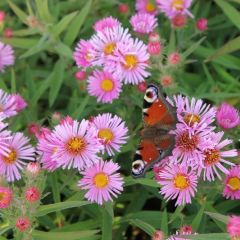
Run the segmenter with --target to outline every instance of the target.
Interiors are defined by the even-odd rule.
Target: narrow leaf
[[[102,211],[102,240],[112,240],[112,217],[109,213],[109,211],[105,208],[103,208]]]
[[[202,219],[204,212],[205,206],[205,202],[201,207],[197,214],[193,220],[192,224],[191,224],[193,229],[197,232],[198,229],[202,220]]]
[[[27,14],[21,10],[18,6],[13,3],[13,2],[9,0],[7,1],[10,7],[13,11],[19,18],[20,20],[26,24]]]
[[[212,218],[224,223],[227,224],[228,220],[229,217],[218,213],[209,212],[205,212],[206,214]]]
[[[131,224],[132,224],[138,227],[148,234],[148,235],[152,237],[156,230],[154,227],[147,223],[139,219],[132,219],[130,220]]]
[[[185,59],[198,48],[205,39],[207,37],[202,37],[198,42],[191,44],[189,48],[183,53],[183,56]]]
[[[11,46],[24,49],[28,49],[32,47],[38,43],[39,39],[21,38],[0,38],[0,41],[4,43],[10,44]]]

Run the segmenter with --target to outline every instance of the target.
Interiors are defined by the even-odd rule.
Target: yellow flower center
[[[193,126],[195,122],[196,123],[199,123],[200,121],[201,120],[199,115],[191,114],[187,114],[184,116],[184,120],[189,126]]]
[[[109,92],[113,90],[114,84],[112,80],[108,79],[104,79],[101,83],[101,86],[102,90],[103,90],[107,92]]]
[[[116,44],[114,43],[108,43],[110,44],[106,44],[104,48],[104,52],[106,55],[110,55],[113,54],[114,50],[116,46]]]
[[[93,58],[91,53],[89,52],[87,52],[86,56],[85,54],[85,58],[87,61],[91,61]]]
[[[183,190],[189,187],[189,181],[187,177],[185,175],[181,174],[177,174],[174,178],[174,184],[177,189]]]
[[[147,12],[151,12],[155,11],[156,8],[155,8],[154,4],[150,3],[149,1],[146,6],[146,10]]]
[[[5,197],[5,193],[4,192],[0,192],[0,201],[2,201]]]
[[[172,4],[172,8],[176,8],[175,9],[180,11],[184,9],[183,8],[184,0],[173,0]]]
[[[100,129],[98,133],[98,137],[102,139],[102,141],[103,139],[105,144],[106,144],[113,140],[114,136],[112,131],[111,130],[107,128],[102,128],[104,129]]]
[[[69,153],[70,152],[72,154],[77,155],[75,154],[80,154],[85,148],[86,147],[86,143],[85,143],[84,139],[83,139],[79,137],[74,137],[72,138],[67,142],[66,147]]]
[[[237,177],[232,177],[230,178],[229,179],[227,184],[231,189],[231,190],[235,191],[240,190],[240,179]]]
[[[94,183],[97,188],[103,188],[107,186],[109,182],[109,180],[108,176],[104,173],[98,173],[94,176],[93,181]]]
[[[17,153],[13,148],[8,154],[8,156],[4,156],[2,157],[3,161],[7,164],[12,164],[16,162],[17,158]]]
[[[177,145],[181,150],[181,151],[185,152],[189,152],[193,151],[197,147],[199,140],[197,136],[195,135],[194,135],[190,137],[188,133],[189,132],[183,132],[177,139],[176,143]]]
[[[209,149],[205,151],[204,152],[205,157],[204,161],[204,165],[206,166],[210,166],[213,165],[219,161],[220,159],[220,154],[218,150],[214,149]]]
[[[124,66],[126,69],[130,69],[134,68],[137,64],[137,59],[135,55],[134,55],[128,54],[130,55],[126,55],[124,58],[125,61]]]

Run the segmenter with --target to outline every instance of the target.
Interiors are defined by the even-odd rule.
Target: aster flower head
[[[227,174],[225,179],[224,182],[224,187],[223,196],[228,199],[236,200],[240,200],[240,166],[235,166],[230,169],[228,174]]]
[[[1,42],[0,43],[0,71],[3,72],[4,72],[5,68],[8,66],[9,66],[13,65],[15,61],[14,52],[11,46],[7,44],[5,44]]]
[[[239,111],[232,106],[226,103],[222,103],[220,107],[219,107],[216,115],[216,119],[219,126],[220,126],[224,129],[230,129],[235,127],[239,125],[240,125],[240,118]]]
[[[158,184],[162,185],[162,187],[160,192],[164,197],[167,201],[171,199],[175,199],[177,200],[175,205],[182,205],[186,204],[191,203],[191,198],[195,196],[195,192],[197,191],[197,177],[196,173],[192,170],[190,170],[186,167],[178,165],[171,165],[173,166],[169,166],[165,167],[163,171],[161,171],[159,175],[161,179]]]
[[[111,15],[110,17],[107,17],[97,21],[94,25],[93,27],[95,31],[100,32],[104,32],[105,30],[111,28],[109,29],[116,27],[121,26],[120,22],[115,18],[114,19]]]
[[[8,140],[12,138],[11,133],[10,131],[6,130],[7,126],[8,126],[7,123],[2,122],[3,119],[0,115],[0,154],[6,154],[6,152],[9,152],[8,144],[6,140]]]
[[[17,114],[17,107],[16,103],[15,98],[11,97],[13,96],[5,92],[1,89],[0,90],[0,117],[3,118],[7,118],[13,116]]]
[[[13,194],[11,189],[6,187],[2,187],[1,185],[0,190],[0,209],[3,209],[8,208],[12,201],[12,198]]]
[[[229,234],[232,240],[238,240],[240,237],[240,216],[232,215],[234,216],[230,216],[227,224],[227,231]]]
[[[178,14],[186,14],[192,17],[194,17],[193,16],[188,9],[190,8],[192,1],[193,0],[156,0],[159,8],[160,8],[160,11],[164,13],[167,17],[171,19],[177,15]]]
[[[150,56],[147,51],[147,47],[141,40],[135,39],[136,40],[125,43],[119,42],[116,48],[115,55],[112,59],[112,61],[110,61],[106,64],[105,68],[107,71],[114,72],[117,76],[121,76],[125,84],[138,84],[144,81],[144,78],[148,77],[150,74],[146,69],[150,65],[146,62],[149,60]]]
[[[56,162],[60,166],[63,168],[76,168],[80,170],[84,169],[84,168],[88,167],[99,160],[97,154],[102,148],[97,139],[96,132],[95,128],[90,127],[89,122],[84,119],[80,122],[75,120],[72,124],[67,123],[58,125],[54,128],[53,133],[51,136],[52,143],[48,147],[53,147],[54,153],[52,156],[52,160]]]
[[[226,139],[222,140],[224,133],[224,132],[213,133],[213,132],[209,134],[206,144],[207,143],[205,147],[203,147],[203,161],[204,167],[198,169],[198,175],[200,175],[203,171],[203,179],[206,180],[211,181],[215,179],[215,175],[220,179],[222,179],[221,176],[218,171],[219,170],[224,173],[227,174],[229,173],[228,169],[224,166],[225,164],[231,166],[235,165],[235,164],[229,161],[225,160],[226,157],[233,157],[237,156],[237,152],[236,149],[222,151],[221,149],[228,145],[232,143],[232,141],[228,139]]]
[[[118,99],[119,96],[122,89],[121,90],[122,85],[121,81],[115,76],[107,71],[103,71],[95,70],[89,78],[88,81],[88,87],[87,87],[89,95],[97,97],[97,101],[99,102],[108,103],[112,103],[113,100]]]
[[[0,154],[0,174],[4,175],[6,177],[7,181],[12,182],[15,180],[19,180],[21,178],[20,171],[22,171],[23,167],[27,163],[24,161],[34,161],[35,151],[35,150],[29,143],[29,139],[26,137],[21,133],[17,133],[13,134],[12,138],[5,140],[5,144],[6,143],[8,148],[8,152],[6,153]]]
[[[20,94],[13,94],[12,97],[13,98],[15,103],[16,111],[19,112],[26,108],[27,107],[27,103]]]
[[[157,20],[153,15],[145,13],[139,13],[134,15],[133,15],[130,20],[131,25],[134,31],[140,34],[148,34],[154,31],[158,24],[157,25]]]
[[[120,147],[124,144],[126,143],[128,129],[125,125],[125,121],[124,123],[121,118],[115,115],[113,117],[110,113],[106,113],[104,114],[100,114],[94,118],[92,123],[93,125],[97,130],[97,135],[101,143],[102,145],[103,143],[104,148],[103,152],[107,152],[109,156],[113,156],[115,151],[116,152],[120,152]]]
[[[128,29],[124,29],[124,28],[120,26],[117,26],[112,28],[108,28],[103,32],[101,31],[94,34],[90,41],[93,48],[91,52],[91,53],[94,57],[92,64],[96,66],[101,66],[107,64],[107,60],[112,58],[111,57],[113,56],[118,42],[120,42],[123,44],[128,44],[130,40],[131,41],[132,41],[130,33],[129,35]]]
[[[120,167],[117,163],[113,163],[112,160],[108,162],[101,160],[99,162],[88,168],[83,172],[83,178],[78,182],[78,186],[82,189],[88,190],[85,196],[90,202],[95,202],[100,205],[108,201],[112,201],[112,196],[117,197],[123,190],[123,179],[117,171],[118,171]]]
[[[92,43],[91,45],[90,41],[82,40],[80,40],[77,45],[74,52],[74,59],[78,67],[81,67],[86,68],[92,65],[92,60],[93,62],[94,58],[91,52],[93,48]]]
[[[136,0],[136,11],[139,13],[146,13],[154,15],[158,14],[157,13],[157,9],[153,2],[149,0]]]

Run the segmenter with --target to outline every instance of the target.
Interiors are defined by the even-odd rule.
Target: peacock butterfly
[[[168,103],[163,94],[157,86],[153,84],[149,84],[145,92],[143,106],[143,117],[144,127],[141,133],[141,138],[140,143],[136,151],[132,165],[132,173],[133,177],[141,177],[145,175],[146,171],[150,168],[156,163],[160,161],[164,158],[170,155],[175,144],[174,136],[168,133],[169,131],[175,129],[177,120],[176,109]]]

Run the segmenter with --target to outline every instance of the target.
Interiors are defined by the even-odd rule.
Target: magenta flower
[[[103,152],[107,151],[108,155],[113,156],[115,151],[120,153],[120,147],[124,144],[126,143],[128,129],[125,125],[125,121],[124,123],[121,118],[115,115],[113,117],[110,113],[106,113],[104,114],[100,114],[93,119],[93,124],[96,129],[97,129],[97,135],[104,147],[104,148]]]
[[[92,166],[86,169],[83,173],[83,178],[78,182],[78,186],[82,189],[88,190],[85,196],[90,202],[95,202],[100,205],[108,201],[112,201],[112,196],[117,197],[123,190],[123,179],[118,172],[116,173],[120,168],[118,164],[111,161],[108,162],[101,160],[99,162]]]
[[[228,222],[227,227],[227,231],[229,234],[232,240],[233,240],[237,239],[236,240],[240,238],[240,216],[232,215],[234,216],[230,216]]]
[[[189,9],[190,5],[191,7],[192,0],[156,0],[157,3],[159,8],[160,8],[160,11],[164,13],[167,17],[171,19],[175,17],[176,15],[181,14],[186,14],[192,17],[194,17],[193,16],[188,9]]]
[[[56,162],[60,166],[63,168],[76,168],[80,170],[84,169],[84,168],[88,167],[99,160],[97,154],[102,148],[97,139],[96,129],[89,127],[89,121],[84,120],[80,121],[82,122],[74,121],[72,125],[67,122],[64,124],[57,125],[54,129],[51,138],[52,143],[48,145],[54,149],[54,153],[52,156],[52,160]]]
[[[13,193],[11,189],[6,187],[0,187],[0,209],[4,209],[9,207],[12,201]]]
[[[191,203],[191,198],[195,196],[195,192],[197,191],[197,177],[196,173],[192,170],[188,170],[188,169],[189,168],[178,165],[171,165],[173,166],[169,166],[165,167],[163,171],[161,171],[159,175],[161,179],[158,184],[162,185],[162,187],[160,192],[164,197],[167,201],[171,199],[177,199],[175,206],[176,205],[182,205],[186,204]]]
[[[148,34],[154,31],[154,29],[158,26],[157,21],[157,20],[153,15],[145,13],[140,13],[133,15],[130,20],[131,25],[134,31],[141,34]]]
[[[216,133],[213,133],[209,134],[207,142],[209,143],[203,148],[203,161],[204,167],[198,169],[198,175],[200,175],[203,171],[203,179],[206,180],[211,181],[215,179],[215,175],[220,179],[222,178],[218,172],[218,169],[222,172],[226,174],[230,173],[229,172],[223,165],[223,163],[231,166],[235,165],[235,164],[231,162],[224,159],[224,158],[229,157],[233,157],[237,156],[237,152],[236,149],[221,151],[221,149],[228,145],[232,143],[232,141],[228,139],[226,139],[222,141],[221,140],[224,134],[224,132],[220,132]]]
[[[94,58],[91,52],[93,48],[93,47],[89,41],[81,40],[80,40],[75,49],[74,54],[74,59],[78,67],[82,67],[85,68],[91,66],[92,62],[94,59]]]
[[[236,200],[240,200],[240,166],[235,166],[230,169],[228,174],[227,174],[225,179],[224,182],[224,187],[223,196],[228,199]]]
[[[220,126],[224,129],[228,129],[233,128],[239,125],[240,124],[240,120],[239,111],[232,106],[226,103],[222,103],[220,107],[219,107],[216,115],[216,119],[219,126]]]
[[[15,180],[19,180],[21,178],[20,171],[22,171],[24,165],[26,165],[26,161],[34,161],[35,151],[35,150],[29,143],[29,139],[26,137],[21,133],[14,133],[11,139],[7,139],[5,142],[7,143],[9,151],[8,152],[4,154],[0,154],[0,174],[4,175],[6,177],[7,181],[12,182]]]
[[[113,100],[118,99],[120,94],[122,85],[121,81],[111,74],[111,73],[104,71],[95,70],[89,78],[88,81],[88,87],[87,87],[89,95],[97,97],[97,101],[99,102],[106,103],[112,103]]]
[[[14,94],[12,95],[11,95],[15,102],[16,111],[19,112],[26,108],[27,107],[27,103],[20,94]]]
[[[97,21],[93,27],[95,31],[100,32],[104,32],[106,29],[110,29],[116,27],[121,26],[120,22],[117,19],[110,16],[111,17],[107,17]]]
[[[157,10],[155,5],[154,5],[153,1],[147,0],[136,0],[136,11],[139,13],[146,13],[150,14],[155,15],[157,14]]]
[[[15,98],[11,97],[13,96],[5,92],[1,89],[0,90],[0,117],[5,118],[7,118],[16,115],[17,113]]]
[[[6,66],[9,66],[13,65],[15,61],[14,52],[11,46],[3,43],[1,41],[0,43],[0,71],[3,72],[4,72]]]

